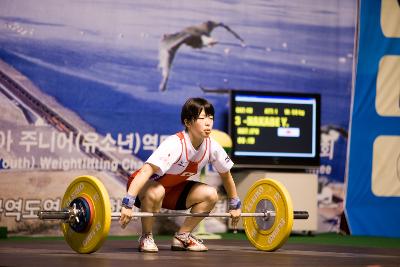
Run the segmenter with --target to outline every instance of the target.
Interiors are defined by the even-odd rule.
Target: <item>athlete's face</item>
[[[192,133],[193,136],[197,138],[206,138],[210,135],[213,125],[214,120],[213,116],[209,115],[207,116],[204,110],[205,109],[203,109],[198,118],[198,119],[192,122],[188,125],[188,129],[190,133]]]

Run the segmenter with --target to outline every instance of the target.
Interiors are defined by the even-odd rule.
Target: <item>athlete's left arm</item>
[[[234,182],[232,175],[230,171],[228,171],[224,173],[219,173],[222,179],[224,187],[227,193],[229,199],[230,198],[234,198],[238,197],[238,196],[235,183]]]
[[[230,171],[228,171],[224,173],[219,173],[222,179],[224,187],[227,193],[228,197],[228,201],[231,199],[238,199],[238,196],[235,183],[234,182],[232,175]],[[235,230],[240,217],[241,211],[240,207],[236,208],[238,209],[230,209],[229,212],[231,214],[232,220],[232,225]]]

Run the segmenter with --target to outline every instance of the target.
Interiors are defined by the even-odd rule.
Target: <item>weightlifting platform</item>
[[[156,241],[159,248],[159,253],[141,253],[137,251],[137,238],[132,238],[121,240],[107,239],[97,252],[90,254],[79,254],[73,251],[64,240],[60,239],[49,240],[40,238],[16,239],[11,238],[0,240],[0,266],[55,266],[59,267],[88,266],[100,267],[105,266],[131,267],[138,266],[161,266],[165,267],[194,266],[227,266],[231,267],[242,266],[337,266],[400,266],[400,257],[399,248],[382,248],[319,244],[291,243],[290,240],[279,249],[273,252],[259,251],[246,240],[204,240],[209,249],[209,252],[179,252],[170,250],[170,239],[158,240],[156,235]]]

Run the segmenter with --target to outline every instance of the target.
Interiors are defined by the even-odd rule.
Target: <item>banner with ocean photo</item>
[[[180,108],[188,97],[204,97],[211,101],[216,109],[214,128],[228,133],[229,96],[226,91],[243,89],[257,91],[317,93],[321,95],[321,142],[318,197],[319,231],[338,231],[341,215],[343,211],[345,165],[350,108],[357,10],[357,1],[339,0],[262,1],[258,0],[156,1],[109,1],[64,1],[2,0],[0,7],[0,225],[6,225],[12,233],[42,233],[49,230],[45,224],[32,222],[38,209],[58,210],[64,190],[74,177],[87,174],[99,177],[110,191],[113,211],[119,211],[127,176],[139,167],[166,137],[183,129],[180,120]],[[211,34],[202,38],[203,46],[186,40],[195,28],[206,27]]]

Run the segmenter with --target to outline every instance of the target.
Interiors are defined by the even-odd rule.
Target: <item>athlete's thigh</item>
[[[139,196],[140,199],[143,199],[146,195],[150,194],[154,194],[158,197],[163,198],[165,194],[165,190],[163,186],[159,183],[155,181],[151,180],[148,180],[140,191],[138,196]]]

